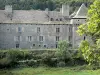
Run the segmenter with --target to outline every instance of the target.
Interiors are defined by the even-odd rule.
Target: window
[[[60,32],[60,28],[56,28],[56,33],[59,33]]]
[[[16,48],[19,48],[19,44],[16,44]]]
[[[59,21],[57,18],[56,21]]]
[[[46,45],[43,46],[46,48]]]
[[[69,33],[71,30],[69,26],[69,28]]]
[[[72,28],[70,26],[69,28],[69,32],[72,32]]]
[[[41,47],[41,45],[38,46]]]
[[[33,44],[33,46],[34,48],[35,44]]]
[[[43,41],[43,36],[39,36],[39,41]]]
[[[69,43],[71,40],[71,36],[69,36]]]
[[[56,43],[56,48],[58,48],[58,45]]]
[[[60,21],[62,21],[62,18],[60,18]]]
[[[21,36],[15,36],[15,41],[21,41]]]
[[[53,17],[52,19],[51,17],[50,21],[54,21]]]
[[[58,43],[59,40],[59,36],[56,36],[56,40]]]
[[[84,41],[86,39],[85,35],[84,37]]]
[[[28,41],[32,41],[32,36],[28,36]]]
[[[22,32],[22,28],[20,27],[18,27],[18,32]]]
[[[37,33],[41,32],[40,31],[40,27],[37,27]]]

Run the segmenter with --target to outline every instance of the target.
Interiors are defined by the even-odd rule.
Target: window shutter
[[[22,32],[24,32],[24,27],[22,27]]]
[[[26,41],[28,41],[28,37],[26,37]]]
[[[14,36],[14,41],[16,41],[16,36]]]
[[[18,32],[18,26],[16,29],[16,32]]]
[[[22,36],[20,36],[20,41],[22,41]]]

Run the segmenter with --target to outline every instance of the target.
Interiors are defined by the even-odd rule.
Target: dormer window
[[[60,21],[62,21],[62,18],[60,18]]]
[[[55,20],[58,21],[58,19]]]
[[[50,21],[54,21],[53,17],[52,19],[51,17]]]

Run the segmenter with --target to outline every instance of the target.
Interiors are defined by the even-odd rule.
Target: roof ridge
[[[76,13],[76,15],[74,17],[76,18],[81,16],[82,17],[86,17],[88,9],[83,2],[82,4]]]

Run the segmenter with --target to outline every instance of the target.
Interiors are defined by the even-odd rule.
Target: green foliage
[[[81,63],[81,59],[79,54],[77,57],[78,52],[74,50],[70,50],[67,48],[69,47],[63,48],[62,44],[61,45],[60,47],[62,47],[61,50],[59,49],[60,50],[37,50],[39,51],[31,50],[32,51],[28,50],[30,51],[26,50],[4,50],[0,51],[0,68],[4,68],[19,67],[26,67],[24,66],[31,67],[37,67],[42,65],[42,66],[57,67],[57,66],[59,67],[63,67],[63,65],[67,65],[70,66],[75,65],[77,62],[77,66],[78,65]],[[65,46],[67,45],[65,42]],[[64,48],[64,50],[62,51],[62,48],[63,50]],[[68,51],[67,53],[66,51],[68,50]],[[60,53],[61,51],[63,53]],[[63,51],[65,51],[65,54],[64,52],[63,52]],[[78,64],[77,61],[79,62]],[[83,60],[82,61],[83,63]],[[75,64],[74,63],[75,61]]]
[[[54,54],[44,53],[42,55],[42,62],[44,65],[51,66],[53,67],[57,65],[57,57],[56,59]]]
[[[61,61],[57,63],[57,67],[65,67],[66,65],[66,63],[62,61]]]
[[[5,5],[13,5],[13,9],[20,10],[28,10],[33,9],[38,10],[38,9],[42,10],[46,10],[44,9],[49,8],[49,10],[61,9],[59,8],[61,8],[61,4],[69,4],[72,8],[74,12],[75,8],[79,7],[83,2],[88,6],[92,3],[93,0],[87,0],[89,1],[85,0],[0,0],[0,9],[4,9]]]
[[[80,49],[82,52],[84,57],[89,63],[89,65],[96,65],[100,66],[99,62],[100,64],[100,50],[93,45],[90,45],[88,41],[82,41],[81,46],[80,44]]]
[[[88,20],[86,24],[84,25],[79,26],[78,31],[77,31],[80,35],[84,35],[84,34],[88,36],[89,37],[88,41],[82,41],[80,48],[80,50],[81,50],[84,57],[89,63],[91,65],[96,65],[100,66],[99,62],[100,64],[100,1],[99,0],[95,0],[93,4],[91,5],[89,10],[88,11]]]
[[[10,65],[12,64],[12,60],[7,58],[8,57],[0,59],[0,68],[10,67],[14,65]]]
[[[25,64],[30,67],[35,67],[39,66],[39,62],[36,60],[27,60],[26,59]]]
[[[65,60],[66,59],[70,59],[71,57],[71,55],[69,51],[69,43],[66,42],[68,41],[59,41],[58,46],[58,50],[57,55],[60,59]]]

